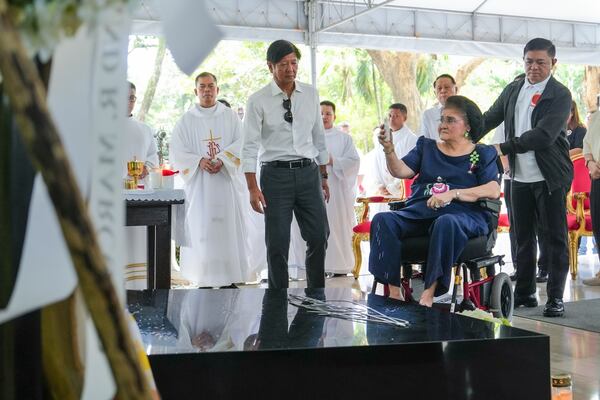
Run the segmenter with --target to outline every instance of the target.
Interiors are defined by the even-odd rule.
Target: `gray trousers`
[[[266,202],[265,215],[265,239],[267,251],[268,275],[269,288],[287,288],[289,276],[288,271],[288,261],[292,216],[295,215],[303,239],[307,243],[306,262],[307,284],[309,288],[321,288],[325,286],[325,279],[324,266],[329,229],[319,170],[318,166],[314,162],[310,165],[302,168],[290,169],[265,165],[261,166],[260,185]]]

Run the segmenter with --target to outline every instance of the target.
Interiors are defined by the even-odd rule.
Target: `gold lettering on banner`
[[[117,88],[105,88],[100,91],[100,105],[103,109],[110,107],[112,108],[112,113],[110,119],[114,120],[118,119],[118,113],[119,111],[117,107],[116,95],[118,94]]]
[[[92,192],[93,214],[101,247],[110,269],[119,268],[113,251],[118,244],[115,229],[120,228],[121,222],[116,214],[121,204],[117,205],[115,197],[120,194],[120,180],[121,168],[119,168],[119,138],[122,133],[117,131],[124,126],[119,121],[124,122],[126,106],[125,99],[126,92],[124,83],[125,59],[122,50],[123,44],[122,33],[111,26],[103,26],[99,33],[98,43],[100,47],[96,55],[97,61],[92,71],[94,80],[98,85],[94,88],[98,97],[97,106],[94,110],[94,124],[96,149],[94,153],[96,158],[92,175]]]

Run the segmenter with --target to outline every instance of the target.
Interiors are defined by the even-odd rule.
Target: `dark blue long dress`
[[[469,238],[488,234],[487,218],[489,214],[473,203],[453,201],[445,207],[435,210],[427,207],[426,202],[433,193],[449,190],[476,187],[498,179],[498,170],[496,162],[497,153],[493,147],[478,144],[471,154],[455,157],[446,155],[440,151],[434,140],[420,137],[415,148],[402,159],[418,176],[411,187],[412,193],[405,208],[399,211],[384,212],[376,214],[371,222],[370,242],[369,271],[381,282],[399,286],[402,257],[401,251],[403,238],[416,236],[431,235],[425,271],[425,288],[429,288],[437,279],[436,296],[447,293],[451,278],[451,268],[463,250]]]

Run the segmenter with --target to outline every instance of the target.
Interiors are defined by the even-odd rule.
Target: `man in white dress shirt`
[[[245,173],[252,209],[265,215],[265,238],[267,250],[269,288],[288,288],[288,260],[292,214],[296,217],[303,239],[307,242],[306,262],[308,288],[324,288],[325,281],[324,264],[329,232],[325,203],[329,198],[328,176],[326,168],[329,158],[326,146],[318,94],[315,87],[296,81],[300,52],[294,44],[284,40],[277,40],[270,45],[267,52],[267,65],[273,77],[273,81],[249,97],[245,113],[242,153],[242,166]],[[261,160],[260,188],[256,179],[257,159]]]
[[[390,129],[392,130],[393,140],[395,146],[395,150],[399,158],[403,157],[415,147],[418,138],[406,124],[408,113],[406,106],[400,103],[396,103],[389,106],[388,116]],[[369,192],[386,196],[396,196],[400,195],[399,187],[401,180],[395,178],[388,172],[384,151],[377,151],[381,146],[377,141],[375,145],[376,148],[372,158],[373,167],[368,170],[370,176],[367,180],[369,181]]]
[[[438,101],[435,105],[424,112],[422,117],[420,131],[422,135],[430,139],[439,140],[438,128],[442,109],[445,104],[447,98],[457,94],[458,90],[455,79],[450,74],[442,74],[435,79],[433,85],[436,97]]]
[[[548,277],[546,290],[548,298],[542,314],[547,317],[561,317],[564,313],[563,295],[569,267],[566,209],[566,196],[573,178],[573,167],[569,155],[569,146],[566,136],[566,122],[570,114],[572,100],[570,91],[550,74],[556,62],[556,49],[552,42],[543,38],[536,38],[529,41],[524,48],[523,57],[526,79],[510,83],[490,108],[483,116],[482,134],[504,122],[505,128],[505,141],[495,145],[499,156],[508,155],[512,181],[511,190],[511,201],[516,230],[518,270],[514,296],[514,306],[537,307],[535,274],[536,266],[536,231],[543,231],[540,241],[540,246],[546,254]],[[477,142],[483,135],[472,139]]]
[[[350,272],[354,264],[354,260],[352,248],[352,229],[356,222],[356,215],[354,211],[356,181],[360,163],[360,158],[351,136],[340,129],[334,127],[335,115],[335,103],[326,100],[321,102],[321,113],[325,131],[326,146],[330,157],[327,167],[329,177],[330,199],[326,206],[330,233],[325,261],[325,271],[334,276],[344,276]],[[306,249],[300,235],[297,225],[293,223],[289,265],[304,265],[304,256]]]

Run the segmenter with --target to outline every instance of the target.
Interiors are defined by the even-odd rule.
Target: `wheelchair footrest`
[[[476,308],[475,304],[470,300],[468,299],[463,299],[463,301],[459,304],[458,309],[459,313],[461,311],[469,310],[470,311],[474,311]]]

